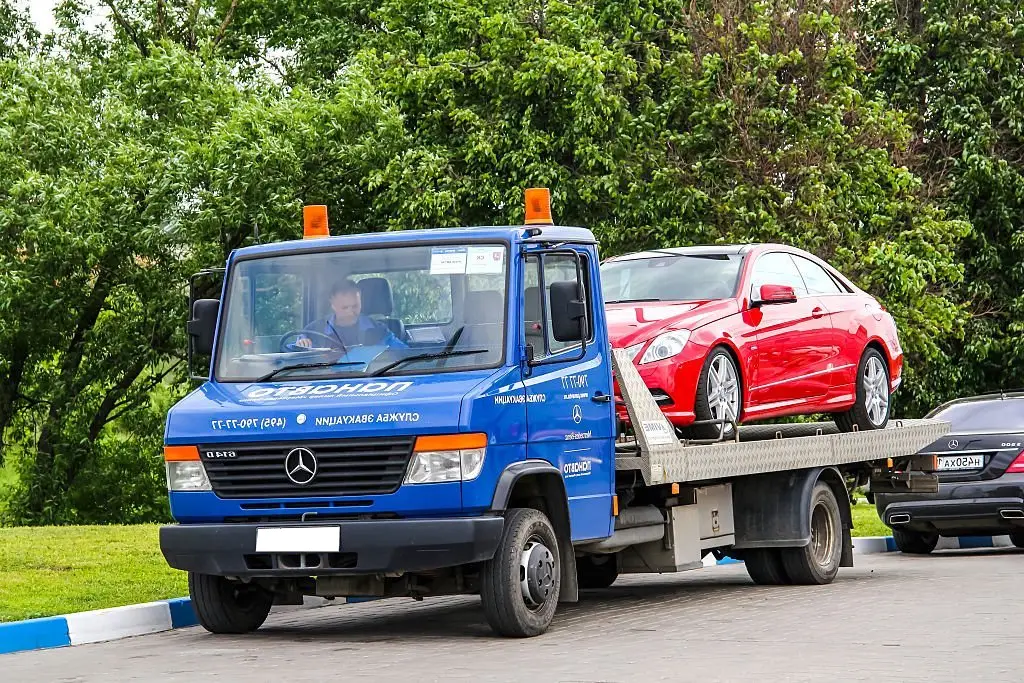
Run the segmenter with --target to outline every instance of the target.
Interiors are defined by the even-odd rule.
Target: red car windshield
[[[670,252],[648,252],[606,262],[601,268],[602,289],[605,303],[609,304],[629,302],[658,301],[693,301],[729,298],[735,296],[743,257],[737,254],[674,254]]]

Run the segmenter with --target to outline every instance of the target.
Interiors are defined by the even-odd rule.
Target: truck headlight
[[[641,359],[639,364],[644,364],[667,359],[676,355],[683,350],[689,338],[690,334],[690,330],[676,330],[661,334],[653,340]]]
[[[197,446],[165,446],[164,450],[167,484],[168,491],[208,491],[212,490],[209,479],[202,464]]]
[[[203,465],[201,461],[174,461],[166,463],[167,486],[169,491],[211,491],[211,486]]]
[[[460,435],[419,437],[416,442],[414,453],[404,480],[405,484],[421,484],[473,480],[482,472],[486,451],[486,434],[462,434]]]

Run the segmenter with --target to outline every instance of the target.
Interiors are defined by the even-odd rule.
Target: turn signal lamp
[[[552,215],[550,205],[550,193],[548,188],[529,188],[525,190],[525,224],[529,225],[540,224],[553,224]]]
[[[324,205],[309,205],[303,207],[304,239],[327,237],[330,235],[328,225],[327,207]]]

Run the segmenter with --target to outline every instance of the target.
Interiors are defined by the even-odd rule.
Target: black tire
[[[730,353],[725,348],[719,347],[712,350],[706,358],[697,384],[695,400],[695,419],[699,421],[717,419],[712,410],[709,400],[708,380],[713,366],[717,363],[728,364],[735,378],[737,395],[736,414],[733,418],[738,425],[742,411],[742,395],[743,380],[735,361]],[[691,426],[687,431],[692,438],[703,439],[711,439],[721,437],[728,439],[734,437],[734,430],[732,425],[725,425],[723,434],[723,426],[719,424]]]
[[[273,594],[259,586],[230,580],[222,577],[189,572],[188,578],[189,591],[193,606],[200,623],[206,630],[216,634],[238,634],[251,632],[257,629],[265,622],[273,603]]]
[[[541,511],[525,508],[512,508],[506,514],[501,540],[493,558],[483,564],[481,575],[481,597],[486,620],[497,634],[508,637],[531,637],[544,633],[550,625],[557,607],[561,582],[561,565],[557,538],[549,519]],[[536,582],[538,599],[535,605],[528,605],[522,587],[523,573],[523,556],[529,543],[540,543],[547,551],[547,555],[535,548],[539,556],[530,560],[531,567],[536,566],[543,579]]]
[[[884,356],[876,348],[867,348],[863,354],[859,363],[856,381],[856,396],[855,403],[851,409],[846,412],[834,414],[834,421],[840,431],[845,432],[853,432],[855,426],[859,431],[881,429],[886,428],[891,410],[891,396],[888,364]],[[886,402],[884,414],[880,421],[873,421],[870,416],[867,403],[868,398],[865,386],[865,376],[869,365],[873,360],[881,363],[881,368],[884,373]]]
[[[928,534],[917,532],[894,529],[893,532],[894,541],[898,550],[906,554],[926,555],[931,553],[937,545],[939,538],[938,534]]]
[[[830,486],[820,480],[813,489],[810,503],[811,541],[807,546],[799,548],[786,548],[781,550],[781,558],[786,573],[794,584],[803,585],[824,585],[832,582],[838,572],[842,554],[844,538],[841,513],[837,499]]]
[[[609,555],[589,555],[577,557],[576,563],[578,584],[580,589],[602,589],[610,587],[618,578],[618,554]]]
[[[792,583],[786,573],[782,560],[780,550],[771,548],[745,550],[743,561],[749,576],[758,585],[786,585]]]
[[[1024,532],[1013,532],[1009,534],[1010,540],[1013,545],[1018,548],[1024,548]]]

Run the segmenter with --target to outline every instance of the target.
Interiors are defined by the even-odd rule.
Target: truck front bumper
[[[334,523],[194,524],[162,526],[160,530],[161,550],[171,568],[203,574],[237,577],[296,577],[426,571],[483,561],[493,557],[500,539],[504,522],[502,517],[486,516],[469,518],[436,519],[343,521]],[[338,552],[256,552],[257,530],[283,527],[340,527],[340,546]]]

